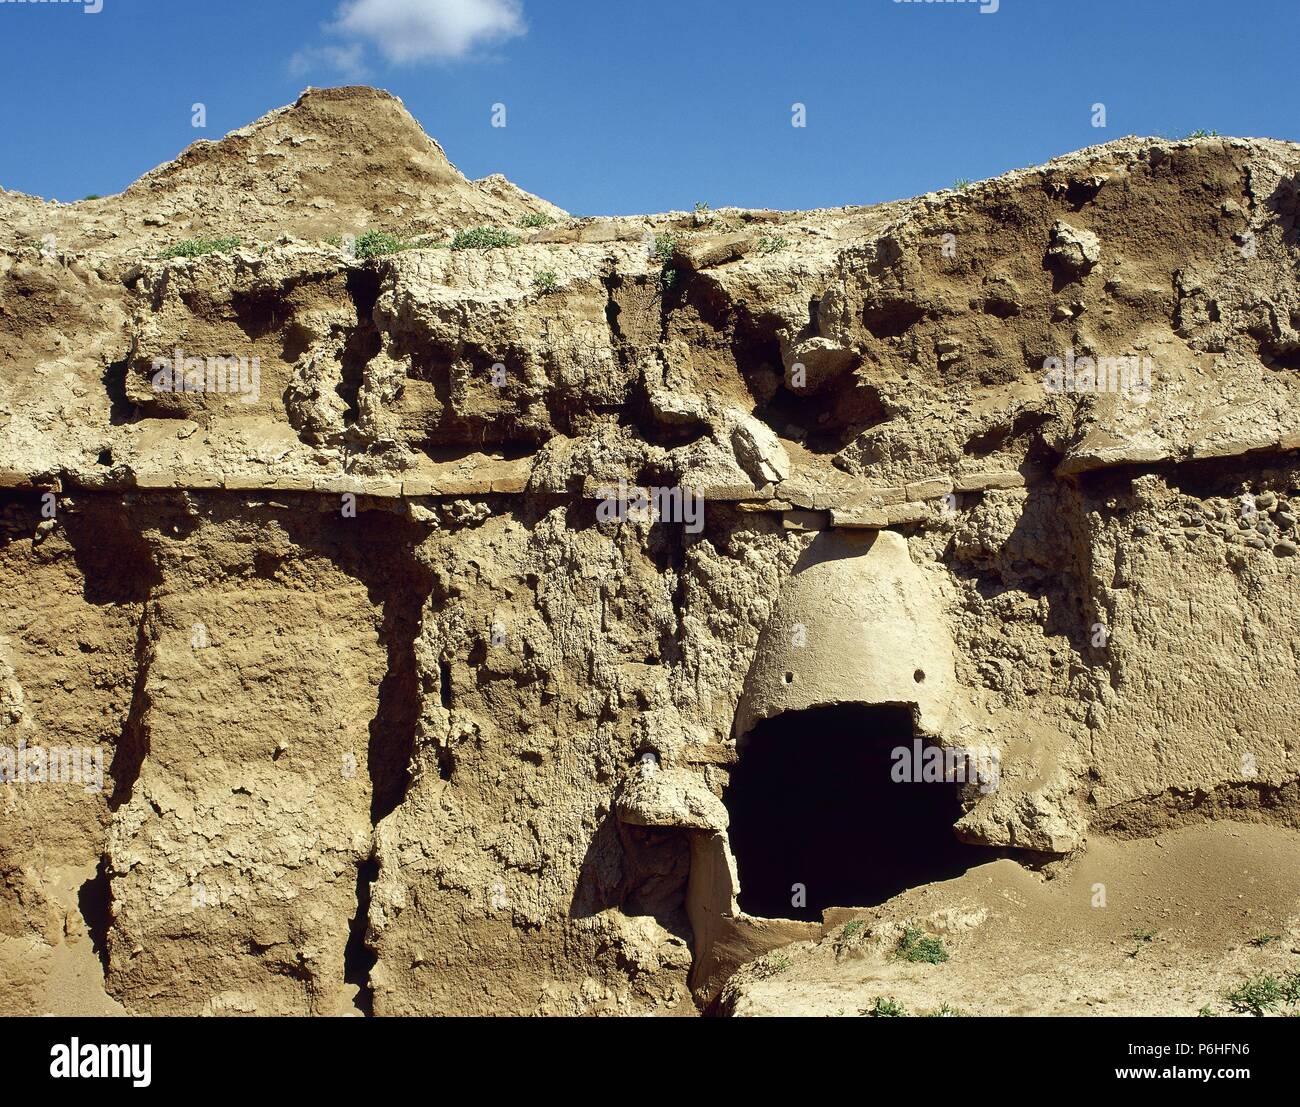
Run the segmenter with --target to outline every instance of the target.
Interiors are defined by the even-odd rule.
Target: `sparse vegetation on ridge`
[[[451,242],[451,250],[510,248],[519,245],[521,238],[502,229],[483,226],[458,231]]]
[[[176,243],[163,249],[159,255],[161,259],[168,260],[178,258],[191,258],[213,253],[226,253],[242,246],[242,240],[234,236],[219,236],[217,237],[196,237]]]
[[[358,259],[365,260],[389,255],[413,248],[413,243],[393,234],[377,230],[368,230],[356,238],[355,245],[355,255]]]

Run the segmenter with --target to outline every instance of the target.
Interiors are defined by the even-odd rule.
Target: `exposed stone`
[[[707,787],[699,773],[690,770],[653,767],[653,762],[644,762],[630,773],[620,792],[616,810],[620,821],[642,826],[686,828],[724,832],[728,824],[728,813],[722,802]]]
[[[954,489],[954,483],[949,477],[934,477],[910,483],[905,487],[905,496],[908,501],[921,501],[935,499],[951,493]]]
[[[785,450],[775,433],[769,427],[750,416],[735,411],[729,415],[730,439],[738,463],[758,485],[784,480],[790,473],[790,462]]]
[[[1093,232],[1076,228],[1059,219],[1052,227],[1050,245],[1047,255],[1048,261],[1075,278],[1086,275],[1099,260],[1101,255],[1099,239]]]
[[[954,491],[961,492],[982,491],[988,489],[1023,487],[1026,483],[1025,475],[1015,472],[962,473],[956,477],[954,483]]]
[[[932,509],[924,503],[905,503],[887,506],[885,510],[887,522],[891,526],[905,526],[923,523],[932,517]]]
[[[881,529],[889,525],[886,510],[883,506],[856,504],[831,509],[830,518],[832,526],[846,528]]]
[[[707,237],[692,241],[679,247],[678,254],[689,267],[696,270],[706,269],[740,259],[753,248],[756,241],[755,236],[748,232],[737,232],[729,234]]]

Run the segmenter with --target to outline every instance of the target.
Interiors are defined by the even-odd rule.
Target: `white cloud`
[[[363,46],[358,42],[343,47],[335,46],[307,47],[294,53],[288,62],[290,74],[295,77],[301,77],[325,69],[339,72],[349,79],[359,79],[365,75],[365,67],[363,63]]]
[[[462,57],[478,46],[490,45],[526,33],[521,0],[345,0],[329,30],[356,40],[369,41],[390,62],[402,64],[433,60],[450,60]]]

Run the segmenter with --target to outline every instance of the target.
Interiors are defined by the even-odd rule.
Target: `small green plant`
[[[925,935],[919,928],[908,927],[899,942],[897,955],[903,959],[913,963],[925,963],[936,964],[946,962],[950,957],[940,938]]]
[[[671,260],[677,244],[676,236],[669,234],[655,235],[654,244],[654,257],[664,264],[668,264]]]
[[[1284,1001],[1290,1006],[1300,1006],[1300,971],[1294,971],[1283,976],[1281,984]]]
[[[960,191],[969,188],[973,182],[970,178],[960,177],[954,181],[953,189]]]
[[[872,1017],[906,1017],[906,1011],[902,1004],[891,997],[878,997],[872,1008],[860,1010],[860,1014]]]
[[[82,198],[84,203],[84,201],[97,200],[103,197],[99,194],[92,193]]]
[[[760,980],[770,978],[786,971],[791,967],[789,956],[780,951],[770,953],[754,962],[753,969],[753,977]]]
[[[1127,953],[1127,957],[1131,959],[1136,959],[1141,950],[1142,945],[1150,943],[1154,940],[1157,932],[1149,930],[1136,930],[1126,935],[1129,939],[1139,943],[1133,950]]]
[[[940,1007],[923,1013],[922,1017],[968,1017],[968,1012],[960,1008],[954,1007],[944,1002]]]
[[[779,235],[771,236],[764,235],[759,238],[757,244],[757,249],[760,254],[771,254],[779,251],[787,247],[789,243],[788,239],[784,236]]]
[[[159,256],[165,260],[177,258],[191,258],[213,253],[229,252],[242,244],[241,239],[232,236],[228,237],[197,237],[174,244],[164,249]]]
[[[361,260],[367,260],[400,252],[412,248],[412,243],[393,234],[377,230],[367,230],[356,238],[354,248],[355,256]]]
[[[1210,1005],[1204,1005],[1198,1012],[1198,1017],[1207,1018],[1220,1017],[1219,1012]]]
[[[1282,936],[1278,934],[1259,934],[1249,939],[1248,944],[1256,948],[1263,948],[1274,942],[1280,941]]]
[[[675,281],[677,276],[676,270],[672,265],[672,260],[677,244],[676,236],[669,234],[655,235],[653,256],[661,264],[661,272],[660,277],[662,286],[666,289],[671,287]]]
[[[556,290],[558,286],[557,276],[554,271],[544,270],[535,275],[533,282],[535,288],[539,293],[544,294],[550,293]]]
[[[1211,137],[1218,137],[1218,132],[1214,130],[1210,130],[1196,129],[1186,136],[1189,139],[1197,139]]]
[[[538,228],[549,225],[554,222],[553,217],[544,213],[529,213],[518,220],[516,225],[522,228]]]
[[[846,922],[834,944],[834,949],[837,955],[842,954],[854,944],[859,935],[864,933],[865,927],[865,922],[859,919]]]
[[[456,232],[450,247],[454,250],[507,248],[517,246],[520,241],[519,237],[499,228],[487,227],[476,227]]]
[[[1285,1001],[1287,993],[1282,982],[1271,974],[1263,974],[1250,978],[1237,988],[1224,993],[1223,998],[1233,1011],[1261,1016],[1279,1006]]]

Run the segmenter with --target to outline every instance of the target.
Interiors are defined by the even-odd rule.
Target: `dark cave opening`
[[[820,921],[825,907],[872,907],[911,887],[956,877],[971,867],[996,858],[996,850],[959,843],[951,828],[962,813],[958,782],[895,781],[892,771],[901,760],[892,751],[905,747],[910,758],[915,750],[911,712],[907,708],[839,705],[783,714],[761,722],[743,740],[723,799],[730,815],[729,838],[738,869],[740,909],[756,917]],[[804,887],[807,902],[798,903],[796,884]]]

